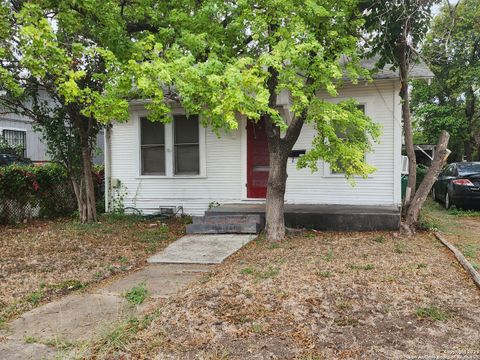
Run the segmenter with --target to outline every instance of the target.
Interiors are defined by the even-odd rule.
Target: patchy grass
[[[420,307],[416,309],[415,314],[420,318],[429,319],[435,321],[444,321],[452,317],[451,316],[448,312],[447,312],[435,306],[430,306],[428,307]]]
[[[451,243],[453,243],[467,258],[473,264],[480,264],[480,212],[478,211],[452,209],[447,211],[439,204],[432,201],[428,201],[422,212],[423,215],[432,219],[437,223],[437,227]]]
[[[60,219],[52,221],[34,221],[30,223],[11,226],[0,226],[0,326],[16,316],[41,304],[75,291],[82,291],[93,284],[114,276],[136,269],[144,265],[149,254],[160,250],[184,233],[184,219],[172,219],[167,221],[154,219],[145,220],[141,216],[108,214],[101,216],[99,223],[89,224],[82,224],[70,219]]]
[[[157,305],[158,316],[143,328],[126,334],[118,346],[98,342],[92,345],[93,355],[101,354],[102,358],[136,358],[141,359],[162,358],[243,359],[266,358],[291,359],[389,359],[442,354],[445,348],[477,351],[476,344],[480,344],[480,293],[444,247],[430,233],[420,233],[410,238],[399,238],[389,233],[318,233],[310,231],[294,235],[274,249],[263,237],[251,243],[178,295]],[[396,243],[402,243],[402,253],[396,253]],[[374,241],[381,237],[385,240]]]

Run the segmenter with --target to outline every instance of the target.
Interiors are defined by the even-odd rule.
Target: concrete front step
[[[229,223],[203,223],[191,224],[187,225],[186,232],[188,234],[255,234],[259,233],[262,229],[261,224],[256,222],[250,222],[248,223],[233,224]]]
[[[214,213],[210,212],[206,212],[204,216],[198,216],[192,218],[194,224],[243,224],[256,223],[263,224],[263,216],[256,214],[246,214],[224,215],[222,214],[218,215]]]

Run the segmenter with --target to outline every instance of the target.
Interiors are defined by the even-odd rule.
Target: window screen
[[[357,108],[359,110],[365,114],[365,105],[358,105]],[[331,173],[334,174],[344,174],[344,170],[336,171],[332,169],[331,168]],[[346,134],[337,132],[337,137],[340,138],[346,138]],[[342,161],[338,161],[337,164],[337,165],[340,169],[344,168],[342,163],[340,162]]]
[[[163,123],[150,121],[146,118],[141,118],[141,171],[143,175],[165,175],[165,127]]]
[[[174,173],[177,175],[199,175],[199,127],[198,116],[192,116],[188,117],[184,116],[174,116]]]
[[[21,153],[17,155],[23,155],[21,156],[26,157],[26,132],[24,131],[10,130],[2,130],[2,135],[5,140],[10,146],[14,147],[18,147],[22,149]]]

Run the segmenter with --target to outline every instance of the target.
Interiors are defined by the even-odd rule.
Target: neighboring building
[[[47,151],[47,147],[43,140],[41,135],[33,130],[32,125],[32,120],[15,114],[0,115],[0,135],[11,145],[19,145],[23,147],[24,151],[23,156],[30,159],[35,162],[48,161]]]
[[[24,150],[23,156],[30,159],[35,162],[43,162],[50,161],[47,150],[47,146],[40,133],[33,130],[32,121],[30,118],[14,114],[5,114],[0,116],[0,134],[10,145],[21,145]],[[103,164],[104,158],[104,135],[102,130],[97,137],[97,150],[94,154],[94,163],[99,164]]]

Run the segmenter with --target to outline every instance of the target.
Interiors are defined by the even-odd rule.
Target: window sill
[[[345,175],[343,174],[324,174],[323,177],[326,178],[342,178],[346,179]],[[374,177],[370,175],[369,174],[366,178],[361,176],[356,175],[352,177],[355,179],[369,179]]]
[[[204,179],[209,178],[205,175],[176,175],[172,176],[162,175],[140,175],[142,176],[137,176],[136,179],[170,179]]]

